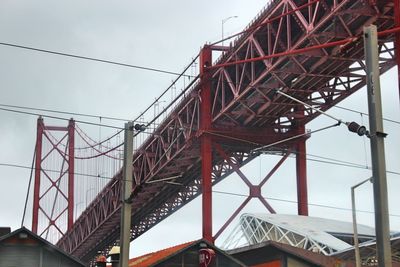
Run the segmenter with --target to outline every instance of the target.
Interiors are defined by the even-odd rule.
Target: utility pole
[[[381,100],[380,79],[378,53],[378,47],[377,30],[376,26],[372,25],[364,28],[364,43],[366,66],[369,115],[371,156],[372,163],[373,185],[374,198],[375,220],[377,250],[378,262],[379,267],[392,267],[391,253],[390,234],[388,208],[387,183],[386,174],[384,140],[386,135],[383,130],[383,126]]]
[[[131,218],[131,202],[127,201],[131,194],[133,181],[132,172],[133,150],[133,133],[134,127],[133,122],[125,123],[124,140],[124,154],[122,184],[123,189],[122,192],[121,223],[120,228],[120,260],[119,267],[128,267],[129,259],[130,236]]]

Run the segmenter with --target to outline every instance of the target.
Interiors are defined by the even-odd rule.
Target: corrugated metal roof
[[[246,215],[255,217],[259,219],[286,229],[304,236],[306,236],[320,243],[325,244],[336,250],[343,250],[352,247],[351,245],[334,236],[336,234],[342,234],[353,235],[353,228],[352,223],[329,219],[297,215],[273,214],[246,214]],[[358,224],[357,228],[359,236],[370,236],[372,239],[375,235],[375,229],[365,225]]]
[[[138,257],[129,260],[129,267],[137,267],[135,266],[145,267],[150,266],[165,258],[177,253],[178,252],[188,247],[194,243],[196,241],[192,241],[186,243],[167,248],[166,249],[151,253]]]

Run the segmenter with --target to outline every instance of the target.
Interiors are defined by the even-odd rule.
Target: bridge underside
[[[201,172],[202,168],[201,147],[206,135],[211,141],[211,149],[206,157],[212,162],[212,183],[216,184],[258,155],[250,153],[253,149],[276,143],[304,132],[304,125],[318,116],[317,112],[273,92],[278,89],[321,110],[327,110],[365,85],[365,72],[362,33],[364,25],[376,24],[380,32],[394,27],[394,3],[390,1],[346,0],[323,0],[319,1],[297,0],[274,1],[263,10],[247,29],[214,64],[222,67],[209,68],[208,78],[192,83],[188,93],[174,110],[141,146],[134,156],[133,165],[134,188],[133,193],[131,239],[133,240],[201,194],[202,189]],[[106,250],[118,240],[119,234],[121,183],[121,173],[117,173],[114,178],[103,190],[80,217],[57,245],[83,261],[89,262],[99,250]],[[379,43],[381,71],[383,73],[395,65],[393,43],[394,35],[382,36]],[[268,147],[266,152],[284,154],[299,150],[299,144],[306,142],[304,137]],[[204,127],[201,105],[206,101],[200,97],[206,89],[206,83],[210,86],[209,103],[210,127]],[[353,37],[349,44],[314,49],[306,53],[298,54],[289,53],[297,49],[325,44]],[[248,60],[280,53],[289,54],[256,61]],[[243,64],[220,65],[243,60]],[[167,183],[155,181],[177,177]]]

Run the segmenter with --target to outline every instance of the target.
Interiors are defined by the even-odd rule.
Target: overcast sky
[[[218,40],[221,35],[221,20],[230,16],[239,16],[225,23],[225,36],[243,29],[267,2],[263,0],[177,1],[66,1],[62,3],[51,1],[27,1],[3,0],[0,4],[0,42],[11,43],[173,71],[180,72],[199,51],[200,47],[207,42]],[[169,84],[174,77],[169,75],[34,52],[0,45],[0,104],[20,105],[123,118],[134,118],[152,102]],[[350,187],[372,175],[370,170],[331,165],[308,161],[309,203],[350,209]],[[201,237],[201,200],[197,199],[132,243],[132,255],[137,255]],[[0,111],[0,162],[30,166],[34,147],[37,117]],[[308,141],[307,153],[370,166],[369,140],[347,132],[346,127],[337,127],[314,135]],[[20,227],[29,174],[29,170],[0,166],[0,226]],[[296,201],[295,172],[295,161],[289,158],[266,185],[263,191],[265,197]],[[384,116],[400,122],[396,69],[382,76],[383,104]],[[387,167],[389,171],[399,172],[399,145],[400,124],[385,122]],[[243,197],[214,194],[214,232],[218,229],[244,199]],[[400,230],[400,212],[398,191],[400,187],[400,175],[388,174],[389,197],[391,229]],[[262,156],[242,169],[254,183],[259,181],[280,158],[276,156]],[[351,211],[310,206],[310,215],[347,221],[351,221]],[[372,185],[366,184],[357,191],[357,209],[364,211],[373,211]],[[213,189],[247,195],[248,190],[237,176],[233,175]],[[366,92],[364,88],[339,105],[367,113]],[[346,121],[353,120],[367,125],[368,118],[359,114],[333,108],[328,112]],[[297,209],[295,204],[274,200],[269,200],[277,212],[295,214]],[[320,117],[306,127],[312,130],[332,124],[332,119]],[[359,223],[374,226],[373,214],[366,212],[358,212]],[[244,212],[267,212],[255,199],[245,208]],[[99,127],[79,125],[95,138],[99,132]],[[63,126],[66,122],[47,119],[45,123]],[[107,133],[107,129],[101,129],[103,135]],[[227,231],[231,231],[236,222]],[[224,240],[224,235],[217,243]]]

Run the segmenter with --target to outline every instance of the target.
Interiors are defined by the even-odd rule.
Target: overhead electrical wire
[[[344,162],[340,163],[331,162],[313,159],[307,159],[307,160],[337,165],[351,167],[366,169],[368,169],[371,167],[361,165],[361,164],[357,166],[352,163],[349,162],[345,163]],[[39,114],[32,113],[28,112],[25,112],[7,109],[0,108],[0,110],[4,110],[14,112],[26,114],[31,115],[41,115]],[[327,129],[333,127],[334,125],[327,127],[314,131],[315,132]],[[52,118],[64,120],[69,120],[67,119],[58,117],[50,116]],[[400,175],[400,173],[391,171],[387,171],[387,173],[391,173],[393,174]],[[115,149],[123,145],[123,142],[116,147],[112,149]],[[89,176],[98,177],[97,175],[87,175]],[[88,123],[83,121],[78,121],[78,122],[83,123]],[[113,128],[122,129],[124,128],[114,127]],[[23,166],[23,168],[28,168],[29,170],[29,167]],[[311,133],[310,132],[302,135],[306,135]],[[101,124],[101,126],[106,126],[103,124]],[[229,135],[225,137],[229,138]],[[242,141],[246,142],[248,141],[244,140]],[[113,179],[110,176],[109,179]],[[210,132],[214,135],[215,133]],[[5,166],[3,165],[5,164],[0,164],[1,165]],[[293,137],[289,139],[293,139]],[[282,142],[284,141],[286,140],[282,140]],[[273,144],[271,145],[275,145],[277,144]],[[108,153],[107,151],[104,153]],[[350,163],[350,165],[346,164]],[[99,124],[94,124],[97,125]],[[136,135],[138,134],[137,132]],[[297,152],[292,152],[295,153]],[[311,155],[314,156],[316,155]]]
[[[313,133],[320,132],[329,129],[333,127],[338,126],[338,124],[333,124],[333,125],[325,127],[312,131],[302,134],[291,137],[268,145],[264,145],[260,144],[254,142],[239,138],[234,138],[223,134],[215,133],[211,132],[213,131],[208,131],[209,134],[218,136],[239,141],[246,143],[250,143],[256,145],[262,146],[256,149],[252,150],[254,154],[254,152],[261,154],[268,154],[268,151],[259,151],[263,149],[270,148],[275,149],[283,151],[288,151],[280,147],[276,147],[276,145],[298,138],[309,135]],[[311,154],[306,153],[302,153],[295,151],[291,151],[291,154],[299,154],[314,157],[319,159],[311,159],[307,157],[306,160],[311,161],[329,164],[340,166],[350,167],[362,169],[366,169],[370,170],[372,167],[368,166],[351,162],[329,158]],[[390,171],[387,170],[386,172],[391,174],[400,175],[400,172]]]
[[[50,50],[15,44],[12,43],[0,42],[0,45],[10,47],[16,48],[45,53],[61,56],[74,58],[91,61],[115,65],[132,68],[149,71],[172,75],[176,75],[181,76],[182,74],[180,73],[164,70],[156,68],[135,65],[113,61],[102,59],[91,57],[72,54]],[[192,77],[194,76],[184,74],[182,75],[186,77]]]
[[[318,207],[333,209],[346,211],[350,211],[351,213],[352,209],[350,208],[346,208],[334,206],[319,204],[312,203],[308,203],[309,206],[313,206]],[[283,202],[287,203],[298,204],[298,202],[297,201],[284,199],[268,197],[262,197],[266,200],[269,200]],[[223,191],[214,190],[211,192],[215,193],[229,195],[243,197],[249,197],[248,195],[236,193],[229,192]],[[356,210],[357,212],[373,214],[375,213],[373,211],[361,210]],[[396,214],[389,214],[389,216],[396,217],[400,217],[400,215]]]
[[[12,109],[2,108],[0,108],[0,111],[5,111],[9,112],[22,114],[35,116],[39,116],[58,120],[69,121],[70,119],[62,117],[53,116],[44,114],[29,112]],[[79,120],[74,120],[74,121],[79,123],[84,124],[109,128],[121,130],[117,133],[113,135],[116,135],[123,131],[125,128],[120,127],[111,125],[96,123],[91,122],[87,121]],[[153,133],[145,131],[139,131],[141,132],[137,132],[136,135],[140,133],[151,134]]]
[[[0,163],[0,166],[6,167],[10,167],[24,169],[35,170],[38,169],[34,167],[32,168],[29,166],[17,164],[4,163]],[[90,174],[75,172],[74,171],[74,175],[91,177],[95,178],[112,180],[114,178],[100,175]],[[57,173],[61,172],[59,170],[55,170],[49,169],[40,168],[40,170],[50,172]]]
[[[0,103],[0,107],[8,107],[6,108],[0,108],[0,110],[18,113],[22,114],[40,116],[54,119],[58,119],[66,121],[69,121],[69,119],[65,118],[42,114],[36,113],[10,109],[11,108],[24,109],[37,111],[41,111],[64,114],[72,115],[89,117],[102,119],[103,118],[111,120],[124,121],[129,121],[129,120],[106,116],[88,114],[71,112],[54,110],[50,109],[36,108],[23,106],[3,104]],[[149,122],[144,122],[140,120],[141,117],[168,92],[177,82],[181,77],[185,77],[189,76],[184,74],[192,65],[198,59],[199,55],[197,55],[178,76],[164,91],[161,95],[142,112],[132,121],[142,123],[147,127],[152,124],[156,124],[155,121],[175,103],[180,97],[184,95],[187,91],[194,83],[199,76],[196,76],[194,80],[183,90],[181,92],[174,100]],[[80,123],[103,127],[118,129],[120,131],[112,136],[115,136],[122,132],[124,128],[106,124],[96,123],[80,120],[74,120]],[[111,138],[108,138],[99,142],[99,144],[103,143],[109,140]],[[152,134],[145,131],[141,131],[140,133],[145,133]],[[139,132],[134,135],[136,136]]]
[[[314,159],[306,158],[307,161],[312,161],[316,162],[329,164],[331,165],[348,167],[362,169],[367,170],[365,169],[369,170],[372,168],[369,166],[364,166],[364,165],[351,162],[332,158],[325,157],[313,154],[304,153],[300,153],[296,151],[291,151],[292,154],[303,154],[312,157],[316,158]],[[0,166],[19,168],[27,169],[31,170],[31,167],[23,165],[15,164],[4,163],[0,163]],[[113,179],[113,177],[107,177],[99,175],[90,174],[78,173],[73,173],[77,175],[105,179]],[[400,172],[386,170],[386,173],[400,176]],[[56,170],[43,169],[41,170],[52,172],[60,172]],[[32,168],[35,169],[37,168]]]
[[[359,111],[354,109],[352,109],[345,107],[337,105],[333,105],[335,106],[331,106],[335,108],[344,110],[349,111],[355,113],[361,114],[367,116],[369,116],[369,114],[364,112]],[[386,118],[381,118],[385,121],[392,122],[390,123],[400,124],[400,122],[392,119]]]
[[[0,110],[5,111],[23,114],[27,115],[40,116],[48,118],[61,120],[65,121],[69,121],[71,119],[69,118],[49,115],[41,113],[37,113],[18,110],[21,109],[31,110],[38,111],[42,111],[46,112],[63,114],[80,116],[87,117],[106,119],[128,122],[130,120],[121,119],[113,117],[101,116],[87,114],[81,113],[77,113],[62,111],[51,109],[46,109],[27,107],[14,105],[0,104]],[[96,126],[103,126],[107,128],[112,128],[120,130],[125,128],[107,124],[98,123],[82,120],[78,120],[74,119],[75,122]],[[133,120],[133,122],[144,123],[148,123],[140,120]],[[9,108],[3,108],[7,106]]]
[[[26,106],[12,105],[1,103],[0,102],[0,107],[11,108],[23,109],[28,110],[41,111],[45,112],[62,114],[74,116],[88,117],[93,118],[100,119],[104,119],[118,121],[127,122],[130,120],[121,118],[111,117],[107,116],[90,114],[73,112],[57,110],[53,109],[49,109],[30,107]]]
[[[12,109],[6,108],[0,108],[0,110],[10,112],[28,115],[45,117],[46,118],[56,119],[59,120],[67,121],[71,120],[67,118],[43,114],[30,112]],[[106,127],[107,128],[111,128],[116,129],[123,130],[124,128],[111,125],[103,124],[79,120],[73,120],[76,122],[89,125]]]

